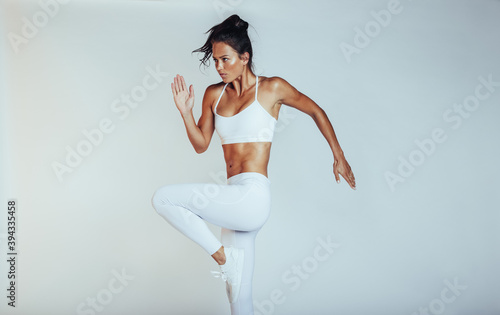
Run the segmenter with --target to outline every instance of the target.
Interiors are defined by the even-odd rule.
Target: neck
[[[231,82],[232,85],[238,96],[240,96],[245,92],[251,88],[256,84],[256,77],[251,71],[247,70],[246,66],[242,74],[237,78]]]

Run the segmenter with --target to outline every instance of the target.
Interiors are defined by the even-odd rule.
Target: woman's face
[[[230,46],[222,42],[215,42],[212,46],[212,52],[213,58],[217,72],[221,75],[222,81],[226,83],[231,82],[240,76],[243,72],[245,66],[248,62],[248,53],[246,52],[240,57],[238,53]]]

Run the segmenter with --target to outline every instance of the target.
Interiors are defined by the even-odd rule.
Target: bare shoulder
[[[216,95],[221,93],[223,88],[225,84],[221,80],[221,82],[209,85],[206,89],[205,93],[207,96],[211,96]]]
[[[290,84],[287,81],[282,78],[277,76],[269,77],[259,76],[259,88],[263,87],[261,88],[271,91],[275,91]]]
[[[263,77],[262,88],[265,94],[272,95],[272,103],[283,104],[289,104],[291,98],[296,99],[300,96],[300,92],[283,78],[276,76],[271,77]],[[260,88],[260,80],[259,83],[259,90]]]
[[[204,98],[204,103],[213,107],[213,106],[220,95],[221,94],[225,84],[221,81],[221,82],[210,85],[206,88]]]

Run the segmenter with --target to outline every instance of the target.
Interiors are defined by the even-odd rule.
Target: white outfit
[[[244,250],[244,263],[239,297],[236,302],[231,304],[231,315],[248,315],[253,314],[252,285],[255,239],[257,233],[266,221],[270,213],[270,181],[266,176],[255,172],[244,172],[228,178],[226,185],[208,183],[167,185],[157,190],[152,199],[152,203],[157,212],[179,231],[197,243],[211,255],[215,253],[221,246],[239,248]],[[221,227],[221,243],[211,232],[203,220]]]
[[[271,199],[270,192],[270,180],[262,174],[255,172],[244,172],[231,177],[227,181],[227,185],[210,184],[208,183],[167,185],[157,190],[152,200],[153,206],[161,216],[182,233],[201,246],[212,256],[221,246],[238,248],[244,250],[244,263],[238,300],[231,304],[231,314],[236,315],[253,315],[252,286],[252,279],[254,264],[254,244],[256,235],[269,216]],[[217,114],[216,110],[227,86],[226,84],[213,110],[215,119],[215,128],[221,139],[223,145],[234,143],[261,142],[272,142],[275,127],[277,120],[257,101],[258,83],[256,76],[255,101],[233,116],[228,117]],[[216,238],[208,228],[203,220],[209,222],[222,228],[221,241]]]

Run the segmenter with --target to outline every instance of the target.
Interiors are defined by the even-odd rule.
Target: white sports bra
[[[228,83],[225,86],[214,108],[215,122],[215,128],[220,137],[222,144],[254,142],[272,142],[272,141],[277,120],[266,110],[262,106],[257,100],[258,82],[258,77],[256,77],[255,99],[253,103],[245,108],[237,114],[228,117],[217,114],[216,110],[222,96]]]

